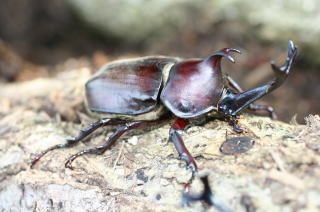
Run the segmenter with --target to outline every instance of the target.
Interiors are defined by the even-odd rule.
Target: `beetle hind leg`
[[[162,120],[155,120],[153,121],[142,121],[130,122],[125,124],[121,126],[110,136],[106,142],[99,146],[87,149],[86,149],[75,154],[70,156],[66,161],[65,166],[67,168],[73,169],[72,164],[73,161],[78,157],[85,154],[102,154],[108,149],[116,142],[118,138],[126,132],[132,129],[136,129],[144,127],[156,125],[160,124]]]
[[[66,139],[66,143],[60,144],[55,145],[43,151],[34,158],[31,160],[31,164],[30,167],[32,168],[44,155],[53,150],[70,147],[74,145],[85,138],[99,128],[108,125],[113,125],[118,124],[123,121],[116,119],[102,119],[98,121],[90,124],[89,126],[81,130],[77,136],[72,138]]]

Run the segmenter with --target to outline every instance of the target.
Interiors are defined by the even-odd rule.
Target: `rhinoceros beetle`
[[[66,160],[65,167],[72,169],[71,163],[79,156],[85,154],[101,154],[111,147],[121,135],[130,130],[156,125],[166,118],[166,114],[173,114],[176,120],[172,123],[169,133],[169,140],[172,141],[181,159],[187,163],[187,167],[191,169],[193,174],[197,172],[197,164],[187,149],[181,136],[183,131],[189,123],[188,120],[204,116],[209,113],[227,119],[233,127],[236,132],[242,132],[237,123],[238,114],[244,109],[267,111],[272,118],[277,118],[272,107],[252,104],[252,103],[280,86],[289,75],[291,66],[297,53],[297,48],[290,39],[288,45],[288,56],[283,66],[276,66],[272,61],[271,65],[276,77],[269,82],[256,88],[245,91],[229,76],[223,75],[221,71],[221,59],[225,58],[234,63],[234,59],[229,53],[240,53],[238,49],[225,48],[213,53],[204,59],[185,59],[161,56],[152,56],[113,62],[104,66],[85,84],[85,104],[89,114],[100,119],[83,130],[74,138],[67,139],[65,143],[52,146],[35,157],[31,163],[31,167],[46,153],[55,149],[70,147],[83,139],[97,129],[107,125],[120,125],[104,144],[96,147],[84,150],[73,155]]]

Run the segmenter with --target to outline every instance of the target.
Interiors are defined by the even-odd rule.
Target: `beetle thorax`
[[[165,105],[178,117],[187,118],[198,116],[211,110],[216,106],[220,98],[223,89],[222,76],[220,68],[217,64],[212,65],[212,61],[204,60],[192,60],[179,63],[172,67],[167,84],[166,84],[162,93],[161,98]]]

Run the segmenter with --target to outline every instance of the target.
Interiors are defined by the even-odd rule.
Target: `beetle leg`
[[[279,67],[272,62],[271,65],[273,70],[275,74],[275,79],[266,84],[256,88],[246,91],[239,93],[235,93],[230,90],[228,90],[226,94],[220,101],[218,105],[218,111],[228,117],[235,117],[239,112],[247,107],[252,103],[258,99],[282,85],[285,80],[290,72],[291,66],[294,60],[297,53],[297,48],[291,40],[288,43],[288,56],[284,65]]]
[[[186,189],[192,181],[197,171],[197,166],[192,156],[187,149],[185,145],[181,136],[182,133],[185,128],[188,124],[188,120],[179,118],[175,120],[175,121],[172,125],[169,132],[169,140],[173,142],[176,149],[179,154],[180,159],[185,161],[187,164],[187,168],[190,168],[192,172],[192,176],[189,182],[186,186]]]
[[[230,87],[239,93],[242,93],[243,91],[243,89],[241,87],[231,76],[227,75],[226,78],[227,81]]]
[[[102,119],[98,121],[90,124],[89,126],[81,130],[77,136],[72,138],[66,139],[66,143],[54,145],[55,146],[50,147],[39,154],[31,161],[31,169],[35,164],[35,163],[47,153],[53,150],[63,148],[67,148],[74,145],[86,137],[99,128],[108,125],[113,125],[118,124],[122,121],[121,120],[115,119]]]
[[[266,105],[256,105],[252,103],[248,106],[249,111],[250,110],[255,111],[267,111],[269,113],[269,117],[274,120],[278,119],[277,118],[277,116],[273,108],[273,107]],[[240,86],[232,77],[228,76],[226,78],[228,82],[230,87],[237,91],[239,93],[240,93],[244,92],[242,88]]]
[[[154,121],[142,121],[130,122],[123,125],[116,130],[108,139],[105,143],[99,146],[92,148],[86,149],[75,154],[70,156],[66,161],[65,166],[67,168],[73,169],[72,164],[73,161],[78,157],[84,154],[102,154],[108,149],[116,142],[119,137],[129,130],[134,129],[145,127],[159,124],[161,120],[156,120]]]
[[[188,205],[192,202],[200,201],[204,201],[206,203],[211,206],[213,206],[220,212],[229,212],[230,210],[219,202],[219,201],[212,192],[208,180],[208,176],[200,177],[203,184],[204,188],[202,193],[198,194],[191,194],[188,192],[184,192],[183,195],[182,201],[182,205]]]
[[[239,127],[238,122],[238,116],[232,117],[232,116],[227,118],[230,120],[228,120],[229,124],[233,127],[233,131],[237,133],[241,133],[244,131]]]
[[[276,112],[274,110],[272,106],[266,105],[256,105],[252,103],[252,104],[249,105],[248,109],[249,109],[253,111],[267,111],[269,113],[269,117],[274,120],[278,119],[277,118]]]

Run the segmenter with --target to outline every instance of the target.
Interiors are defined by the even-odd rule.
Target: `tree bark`
[[[168,143],[169,124],[138,134],[126,134],[112,148],[101,155],[85,155],[76,159],[73,164],[74,170],[65,169],[64,164],[67,157],[83,149],[101,144],[110,133],[110,130],[100,130],[92,137],[71,148],[52,151],[46,155],[31,169],[29,161],[33,156],[52,145],[64,142],[66,138],[75,136],[79,130],[92,121],[85,115],[82,105],[83,84],[90,77],[90,70],[83,69],[60,73],[51,79],[41,79],[20,83],[0,85],[0,211],[186,211],[202,211],[209,207],[198,201],[185,208],[180,207],[183,185],[188,182],[191,172],[185,168],[185,163],[180,161],[172,143]],[[183,136],[186,146],[194,157],[199,167],[199,176],[209,175],[210,186],[221,203],[233,211],[251,211],[255,209],[262,211],[277,211],[320,210],[320,165],[319,146],[320,116],[309,116],[307,125],[292,125],[262,117],[245,114],[239,125],[246,131],[240,136],[249,136],[255,140],[255,145],[247,152],[236,155],[223,155],[219,150],[220,145],[226,140],[226,131],[229,138],[237,136],[226,121],[214,120],[203,125],[190,127]],[[197,176],[191,187],[191,193],[201,192],[202,186]]]

